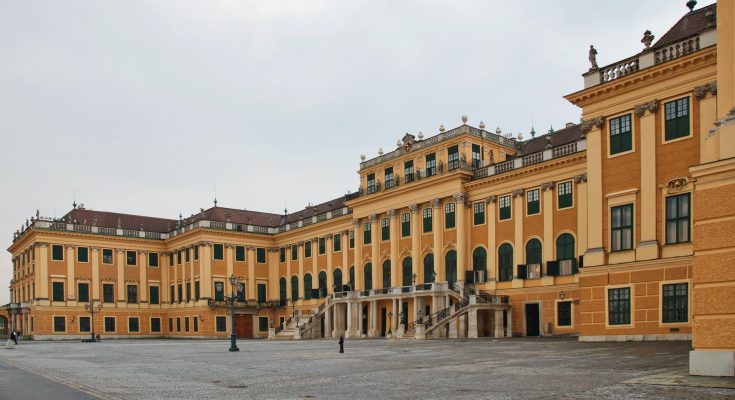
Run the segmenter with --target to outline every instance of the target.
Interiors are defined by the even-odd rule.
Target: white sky
[[[10,246],[13,232],[39,208],[42,216],[61,216],[69,210],[74,199],[92,209],[174,218],[181,212],[186,216],[211,206],[215,191],[221,206],[281,213],[285,202],[290,211],[337,197],[358,187],[357,171],[361,153],[373,158],[380,147],[389,152],[405,132],[435,135],[442,123],[449,129],[459,125],[463,113],[475,127],[482,119],[488,127],[528,135],[532,116],[537,133],[578,121],[581,112],[561,97],[583,88],[581,74],[588,69],[587,50],[591,43],[597,48],[600,67],[640,52],[642,32],[649,28],[658,38],[686,12],[685,1],[664,0],[600,2],[584,1],[180,1],[0,1],[0,243]],[[0,254],[0,282],[9,282],[13,274],[9,253]],[[8,301],[8,289],[0,290],[0,305]],[[700,0],[698,8],[713,3]]]

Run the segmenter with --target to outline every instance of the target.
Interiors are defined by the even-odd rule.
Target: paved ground
[[[0,349],[0,363],[26,370],[0,369],[0,374],[24,374],[28,371],[106,399],[305,399],[465,398],[470,399],[735,399],[735,389],[724,387],[701,387],[663,378],[685,373],[690,342],[609,343],[579,343],[572,339],[516,339],[501,340],[452,341],[442,340],[410,341],[361,340],[346,341],[346,354],[337,354],[337,343],[331,340],[291,341],[240,341],[240,353],[229,353],[226,341],[170,340],[125,340],[86,344],[75,342],[24,342],[13,350]],[[24,383],[28,379],[25,374],[20,380],[4,379],[2,389]],[[708,386],[727,386],[731,379],[709,381]],[[51,398],[38,391],[36,398]],[[53,398],[64,398],[59,392]],[[10,398],[31,398],[21,395]]]

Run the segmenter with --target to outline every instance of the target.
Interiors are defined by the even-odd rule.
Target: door
[[[539,336],[539,324],[540,326],[539,317],[539,306],[538,302],[533,304],[525,304],[526,331],[526,336]]]
[[[380,334],[381,336],[385,336],[386,332],[387,317],[386,312],[386,308],[381,308],[381,327]]]
[[[235,333],[237,337],[242,338],[253,338],[253,319],[252,315],[248,314],[236,314],[234,319],[235,325]]]
[[[362,313],[362,333],[367,335],[368,331],[368,306],[363,306]]]
[[[407,330],[408,320],[408,313],[409,309],[407,301],[402,303],[403,323],[404,327],[404,331]]]

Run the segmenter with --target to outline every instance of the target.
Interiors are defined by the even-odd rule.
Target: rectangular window
[[[189,282],[188,281],[185,285],[186,296],[186,300],[188,303],[191,299],[191,283]]]
[[[186,248],[185,249],[185,262],[189,263],[191,260],[191,252],[189,247],[188,247]]]
[[[259,324],[259,332],[267,332],[268,330],[268,317],[262,317],[262,316],[258,318]]]
[[[318,250],[320,255],[322,255],[326,253],[326,238],[324,237],[322,237],[318,239]]]
[[[332,238],[333,244],[333,250],[334,252],[338,252],[341,251],[341,233],[336,233],[338,234],[334,234]]]
[[[128,320],[128,332],[132,333],[136,333],[139,332],[139,318],[137,317],[129,317]]]
[[[226,317],[224,316],[217,316],[215,317],[216,323],[216,331],[219,332],[225,332],[226,330]]]
[[[257,285],[257,301],[262,303],[267,301],[266,298],[266,284],[260,283],[258,284]]]
[[[181,332],[181,319],[182,318],[178,317],[176,319],[176,330],[177,332]]]
[[[298,246],[296,245],[291,245],[291,260],[294,261],[298,259]]]
[[[190,322],[189,317],[185,317],[184,320],[184,328],[185,332],[189,332],[190,326]]]
[[[182,302],[184,300],[183,293],[183,284],[179,283],[177,286],[178,302]]]
[[[174,330],[173,322],[173,318],[169,318],[168,321],[169,328],[169,332],[173,332]]]
[[[458,145],[453,145],[455,146],[450,146],[448,149],[448,170],[451,171],[458,168],[459,166],[459,158]]]
[[[89,284],[87,283],[78,283],[78,301],[81,302],[89,302]]]
[[[608,318],[609,316],[608,325],[625,325],[631,323],[630,312],[630,288],[619,288],[615,289],[608,289]]]
[[[194,316],[193,319],[193,330],[194,332],[198,332],[199,330],[198,324],[199,320],[199,318],[198,316]]]
[[[406,237],[410,236],[410,213],[403,213],[401,217],[401,232],[402,237]]]
[[[612,207],[611,212],[611,250],[614,251],[631,250],[633,247],[633,204],[627,204],[619,206]]]
[[[102,254],[102,263],[105,264],[113,264],[113,253],[112,249],[103,249]]]
[[[609,128],[610,130],[610,153],[611,155],[632,150],[632,140],[631,115],[627,114],[610,120]]]
[[[216,282],[214,283],[215,291],[215,300],[218,301],[223,301],[224,299],[224,283],[222,282]]]
[[[390,226],[389,219],[384,217],[381,221],[381,240],[384,241],[390,240]]]
[[[472,144],[472,167],[474,168],[478,168],[482,166],[482,163],[481,158],[482,160],[481,146],[477,144]]]
[[[175,285],[171,285],[170,288],[170,302],[172,305],[175,301]]]
[[[135,251],[126,251],[126,265],[133,266],[137,265],[137,252]]]
[[[127,285],[127,302],[133,304],[137,303],[138,301],[138,286],[136,285]]]
[[[508,195],[499,197],[499,220],[507,220],[511,218],[511,196]]]
[[[663,323],[673,323],[688,322],[688,283],[679,283],[677,284],[664,284],[662,298],[663,301],[662,310]]]
[[[157,286],[150,286],[149,289],[149,303],[155,305],[160,304],[159,287]]]
[[[91,332],[91,328],[90,317],[83,316],[79,316],[79,331],[82,332]]]
[[[200,297],[200,283],[199,281],[195,281],[194,286],[194,291],[195,301],[199,301]]]
[[[63,246],[61,245],[52,245],[52,260],[57,261],[63,261],[64,257],[64,253]]]
[[[370,194],[376,192],[377,190],[376,182],[374,173],[372,173],[367,175],[367,194]]]
[[[456,203],[447,203],[444,208],[445,216],[445,229],[455,228],[456,224]]]
[[[104,317],[104,331],[110,333],[111,333],[115,332],[116,328],[116,322],[115,317]]]
[[[354,248],[355,246],[355,232],[356,231],[352,230],[350,231],[349,232],[349,248]]]
[[[157,253],[149,253],[148,256],[148,263],[149,267],[158,267],[159,265],[159,254]]]
[[[179,250],[177,252],[177,264],[181,264],[182,262],[182,252],[183,251]]]
[[[77,262],[83,263],[87,263],[89,260],[89,248],[85,247],[77,247]]]
[[[245,260],[245,247],[243,246],[236,246],[235,249],[235,261],[240,262],[244,262]]]
[[[664,107],[665,113],[665,140],[671,140],[683,137],[689,136],[690,132],[689,115],[689,101],[688,97],[679,99],[665,103]]]
[[[425,208],[423,211],[423,231],[424,233],[428,233],[432,231],[433,224],[433,220],[432,209],[430,208]]]
[[[195,245],[194,248],[194,260],[199,260],[199,245]]]
[[[303,247],[304,245],[304,258],[310,258],[312,255],[311,246],[312,242],[310,241],[305,241]]]
[[[557,311],[558,313],[557,318],[558,326],[562,327],[567,326],[572,326],[571,316],[572,306],[572,301],[567,301],[563,302],[557,302]]]
[[[258,263],[262,264],[266,263],[266,249],[264,248],[256,248],[256,263]]]
[[[52,282],[52,301],[65,301],[64,296],[64,282]]]
[[[667,197],[666,200],[666,244],[684,243],[690,241],[690,193],[685,193],[679,195]]]
[[[558,208],[560,209],[565,208],[572,207],[573,203],[572,181],[568,181],[557,184],[558,202]]]
[[[482,201],[473,204],[473,213],[474,217],[473,219],[474,225],[481,225],[485,223],[485,203]]]
[[[369,223],[365,223],[363,227],[363,244],[368,245],[366,244],[371,244],[371,224]]]
[[[243,283],[238,283],[237,286],[236,297],[236,301],[240,302],[244,302],[246,297],[245,294],[246,294],[245,289],[245,284]]]
[[[102,285],[103,289],[103,302],[106,303],[114,303],[114,284],[104,284]]]
[[[280,263],[285,263],[286,261],[286,248],[283,247],[279,249],[279,259]]]
[[[391,188],[395,186],[395,183],[393,173],[393,169],[394,168],[390,167],[384,170],[384,185],[386,189],[387,189]]]
[[[539,197],[540,193],[539,189],[534,189],[526,192],[527,202],[527,214],[530,215],[538,214],[540,211],[540,201]]]
[[[224,255],[223,257],[224,251],[223,252],[224,247],[223,244],[214,244],[213,247],[213,259],[216,260],[224,260]]]
[[[426,156],[426,171],[425,169],[426,176],[431,176],[436,175],[436,158],[435,153],[431,153]]]
[[[161,332],[161,319],[157,317],[153,317],[155,318],[151,318],[151,332],[157,332],[155,333]]]
[[[65,326],[65,317],[63,316],[55,316],[54,318],[53,316],[54,326],[54,332],[64,332],[66,331]]]
[[[409,160],[404,163],[404,181],[405,183],[409,183],[413,181],[414,179],[414,167],[413,160]]]

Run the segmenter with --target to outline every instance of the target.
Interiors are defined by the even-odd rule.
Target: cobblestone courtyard
[[[579,343],[572,339],[523,339],[459,341],[435,340],[417,341],[355,340],[346,342],[346,354],[338,354],[336,341],[318,340],[294,342],[257,340],[239,342],[240,353],[228,353],[229,342],[205,340],[125,340],[86,344],[75,342],[23,342],[14,350],[0,350],[0,363],[36,374],[101,398],[114,399],[297,399],[301,398],[334,399],[432,398],[541,399],[549,398],[586,399],[735,399],[735,381],[723,378],[685,378],[689,342],[607,343]]]

